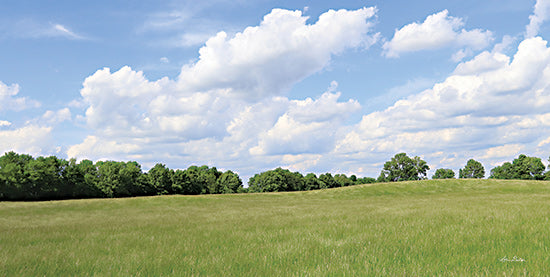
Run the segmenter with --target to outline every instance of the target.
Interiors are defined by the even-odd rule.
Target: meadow
[[[550,182],[540,181],[451,179],[372,184],[304,192],[220,195],[139,197],[135,198],[72,200],[43,202],[0,202],[0,276],[164,276],[168,275],[187,276],[193,275],[224,276],[291,276],[440,275],[453,276],[476,275],[546,275],[550,273]]]

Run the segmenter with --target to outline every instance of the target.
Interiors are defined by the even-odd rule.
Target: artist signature
[[[500,259],[501,262],[524,262],[526,261],[522,258],[518,258],[520,257],[515,256],[512,258],[507,258],[506,256]]]

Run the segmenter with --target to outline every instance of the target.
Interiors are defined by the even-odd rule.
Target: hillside
[[[144,197],[138,198],[77,200],[42,202],[0,202],[0,276],[44,275],[49,276],[72,275],[229,275],[238,276],[249,275],[451,275],[544,274],[550,271],[550,236],[550,182],[534,181],[472,180],[431,180],[411,182],[374,184],[306,192],[224,195]]]

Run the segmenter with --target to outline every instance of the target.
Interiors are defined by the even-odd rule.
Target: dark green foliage
[[[324,183],[321,182],[314,173],[308,173],[304,178],[304,190],[315,190],[319,189],[326,188],[324,184]]]
[[[172,188],[172,172],[163,164],[157,163],[154,167],[150,169],[147,175],[147,179],[150,185],[156,193],[160,195],[173,193],[174,191]]]
[[[507,162],[500,166],[498,166],[492,169],[490,178],[499,179],[512,179],[535,180],[541,180],[545,178],[544,174],[545,167],[540,158],[533,157],[529,157],[523,154],[521,155],[511,163]]]
[[[239,188],[243,187],[242,186],[242,181],[237,174],[236,174],[231,171],[227,171],[220,175],[220,176],[217,180],[217,187],[220,193],[226,194],[227,193],[233,193],[238,192]]]
[[[373,178],[358,178],[354,175],[348,177],[344,174],[337,174],[333,176],[329,173],[322,174],[318,177],[313,173],[308,173],[305,177],[297,171],[293,173],[286,169],[276,168],[278,169],[266,171],[256,175],[249,180],[249,192],[263,192],[286,191],[302,191],[322,189],[348,186],[362,184],[373,183],[377,181]]]
[[[480,162],[473,160],[475,159],[470,159],[464,168],[459,170],[459,178],[483,178],[485,175],[485,171],[483,166]]]
[[[354,181],[352,181],[352,179],[347,177],[345,174],[336,174],[334,177],[335,183],[336,181],[337,186],[342,187],[354,185]]]
[[[447,169],[439,168],[441,169],[437,169],[435,173],[432,177],[432,179],[451,179],[455,177],[455,172],[451,169]]]
[[[295,191],[300,190],[304,188],[303,177],[300,173],[291,173],[288,169],[276,168],[278,169],[271,170],[258,174],[250,178],[249,183],[249,192],[268,192],[291,191]]]
[[[356,178],[358,179],[354,182],[357,184],[368,184],[375,183],[378,181],[374,178],[368,177],[365,177],[361,178]]]
[[[319,180],[323,183],[323,188],[333,188],[338,187],[338,183],[334,180],[334,177],[330,174],[332,173],[324,173],[326,174],[322,174],[319,176]]]
[[[426,162],[416,155],[414,158],[407,157],[406,153],[399,153],[394,156],[391,160],[386,162],[382,171],[377,181],[384,182],[406,181],[413,180],[418,180],[425,179],[427,171],[429,167]]]
[[[141,170],[141,166],[135,161],[128,162],[100,161],[94,164],[91,160],[84,160],[79,163],[74,159],[67,161],[53,156],[49,157],[39,157],[35,159],[29,155],[21,155],[14,152],[10,152],[0,157],[0,200],[42,200],[84,198],[122,197],[167,194],[186,194],[229,193],[246,192],[238,175],[230,171],[223,173],[215,168],[190,166],[187,170],[171,170],[163,164],[157,164],[146,173]]]

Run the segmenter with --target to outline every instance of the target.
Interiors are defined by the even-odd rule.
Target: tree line
[[[306,175],[286,169],[278,168],[257,174],[249,179],[247,188],[243,187],[243,182],[237,174],[229,170],[222,172],[213,167],[203,166],[191,166],[184,170],[179,169],[175,170],[167,168],[164,164],[159,163],[145,173],[138,162],[97,161],[83,160],[77,163],[75,159],[65,160],[53,156],[35,158],[29,155],[9,152],[0,157],[0,200],[43,200],[89,198],[123,197],[174,194],[196,195],[201,194],[216,194],[258,192],[304,191],[380,182],[392,182],[427,179],[428,164],[418,156],[408,157],[406,153],[399,153],[385,163],[378,178],[350,176],[327,173],[318,176],[312,172]],[[491,169],[489,178],[502,179],[550,180],[550,173],[539,158],[526,156],[522,154],[518,158]],[[471,158],[459,172],[458,178],[485,178],[485,170],[482,164]],[[455,171],[445,168],[438,168],[432,178],[441,179],[455,178]]]
[[[54,156],[33,158],[31,155],[9,152],[0,157],[0,200],[45,200],[122,197],[179,194],[189,195],[258,192],[295,191],[330,188],[375,182],[374,178],[358,178],[354,175],[348,177],[342,173],[332,176],[329,172],[318,177],[312,173],[305,176],[297,172],[291,172],[286,169],[278,168],[257,174],[249,180],[249,188],[244,188],[241,178],[235,173],[229,170],[222,172],[213,167],[203,166],[191,166],[184,170],[175,170],[167,168],[164,164],[159,163],[146,172],[141,169],[141,165],[136,162],[99,161],[95,163],[89,160],[83,160],[77,163],[76,159],[65,160]]]
[[[533,180],[550,180],[550,171],[545,171],[546,167],[542,162],[540,158],[527,156],[521,153],[518,157],[511,162],[507,162],[492,169],[489,176],[490,179],[510,179]],[[382,182],[389,182],[427,179],[426,174],[429,167],[426,162],[418,157],[410,158],[404,153],[398,153],[390,161],[386,162],[377,181]],[[485,168],[480,162],[473,159],[469,159],[463,169],[459,169],[459,174],[458,178],[485,178]],[[452,169],[444,168],[438,168],[435,172],[431,179],[448,179],[455,178],[455,173]]]
[[[204,194],[236,193],[244,190],[240,177],[231,171],[220,172],[215,167],[201,166],[192,166],[184,170],[173,170],[160,163],[156,165],[147,172],[143,172],[140,165],[136,162],[99,161],[95,163],[89,160],[82,160],[78,164],[74,158],[68,161],[54,156],[34,158],[30,155],[8,152],[0,158],[0,200],[42,200],[88,198],[122,197],[173,194],[186,194],[191,195]]]

